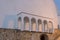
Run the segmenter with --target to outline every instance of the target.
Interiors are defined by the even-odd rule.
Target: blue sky
[[[55,0],[56,6],[57,6],[58,14],[59,16],[60,14],[60,0]]]

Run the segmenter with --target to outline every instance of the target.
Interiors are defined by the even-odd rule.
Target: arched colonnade
[[[38,31],[43,32],[41,31],[46,32],[53,32],[53,23],[51,21],[43,20],[43,21],[40,19],[36,20],[36,18],[33,18],[29,19],[29,17],[25,16],[23,19],[23,25],[22,22],[22,18],[20,16],[18,19],[18,26],[21,30],[22,26],[22,24],[24,29],[22,30],[27,30],[30,31],[28,30],[33,31]]]

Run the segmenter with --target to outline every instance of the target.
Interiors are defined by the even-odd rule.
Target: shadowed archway
[[[42,34],[40,37],[40,40],[48,40],[48,36],[46,34]]]

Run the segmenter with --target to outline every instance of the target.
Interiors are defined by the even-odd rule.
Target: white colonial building
[[[38,31],[38,32],[54,32],[54,29],[56,29],[58,25],[58,22],[57,22],[57,12],[56,12],[56,7],[55,6],[54,0],[0,0],[0,5],[1,6],[0,9],[1,10],[0,13],[3,13],[3,14],[15,14],[16,15],[16,19],[14,17],[12,17],[11,18],[10,17],[6,19],[7,21],[4,21],[4,23],[3,23],[6,26],[7,29],[8,27],[6,25],[8,25],[9,26],[10,25],[11,26],[10,24],[12,24],[12,27],[15,28],[15,25],[16,25],[17,29],[19,29],[23,31],[23,30],[27,30],[27,31]],[[13,20],[14,22],[11,23],[8,25],[8,23],[6,23],[8,21],[9,23],[10,19]],[[3,28],[5,28],[4,25]],[[16,22],[14,20],[16,20]],[[15,24],[15,23],[17,23]],[[9,20],[9,21],[8,20]],[[14,25],[13,24],[14,24]],[[9,28],[10,28],[10,27]]]
[[[52,22],[53,19],[46,17],[41,16],[39,15],[31,14],[24,12],[22,12],[17,15],[18,17],[18,28],[22,30],[33,31],[46,32],[53,32],[54,29],[53,24],[53,20]]]

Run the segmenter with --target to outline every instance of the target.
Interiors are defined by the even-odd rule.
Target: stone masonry
[[[52,34],[46,33],[36,32],[30,31],[32,32],[28,31],[23,31],[16,29],[6,29],[0,28],[0,40],[41,40],[41,35],[46,34],[48,36],[48,40],[55,40],[55,37],[56,39],[58,35],[60,35],[60,31],[58,30],[56,30],[56,32]],[[58,31],[59,33],[57,33]],[[57,35],[56,36],[56,34],[57,34]]]

